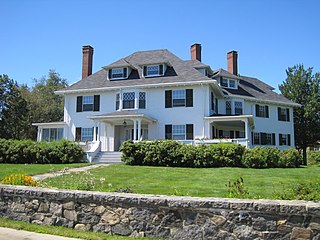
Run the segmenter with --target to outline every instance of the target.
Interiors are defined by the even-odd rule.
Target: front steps
[[[99,163],[112,164],[116,164],[121,163],[121,152],[104,152],[102,151],[98,153],[93,160],[94,163]]]

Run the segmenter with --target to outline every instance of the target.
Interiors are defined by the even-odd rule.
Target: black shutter
[[[165,92],[165,108],[172,108],[172,90],[168,90],[166,91]]]
[[[193,124],[186,124],[186,139],[189,140],[193,140],[194,137],[193,132]]]
[[[281,121],[282,120],[281,117],[281,109],[282,108],[278,107],[278,120]]]
[[[159,65],[159,75],[163,75],[163,65],[161,65],[163,64]]]
[[[254,144],[254,134],[255,133],[251,132],[251,142],[253,146]]]
[[[211,110],[215,111],[213,110],[215,110],[214,101],[214,96],[212,91],[211,93]]]
[[[276,145],[275,140],[275,133],[272,133],[272,145]]]
[[[279,144],[281,147],[282,143],[282,134],[279,134]]]
[[[99,132],[98,131],[98,127],[96,127],[96,136],[95,141],[98,141],[98,136]]]
[[[219,130],[219,136],[217,137],[222,138],[223,138],[223,131],[221,130]]]
[[[186,89],[186,107],[193,107],[193,89]]]
[[[123,68],[123,78],[127,78],[127,68]]]
[[[212,139],[214,139],[216,134],[215,133],[215,128],[216,127],[212,126]]]
[[[143,69],[143,75],[146,76],[147,76],[147,66],[144,66]]]
[[[265,106],[266,118],[269,118],[269,107],[267,106]]]
[[[260,133],[261,143],[261,145],[266,145],[266,133]]]
[[[81,141],[81,128],[79,127],[76,128],[75,141]]]
[[[255,109],[256,107],[256,117],[260,117],[259,109],[259,105],[257,103]]]
[[[236,131],[236,138],[240,138],[240,132],[238,131]]]
[[[165,125],[165,139],[172,139],[172,125]]]
[[[109,69],[108,72],[108,76],[109,80],[112,79],[112,69]]]
[[[234,131],[230,131],[230,138],[233,139],[234,139],[235,136]]]
[[[77,101],[76,112],[82,112],[82,96],[77,96]]]
[[[100,95],[94,95],[94,111],[100,111]]]
[[[291,146],[291,138],[290,134],[287,134],[287,145],[290,146]]]
[[[286,110],[287,115],[287,119],[286,119],[289,123],[290,121],[290,112],[288,107]]]

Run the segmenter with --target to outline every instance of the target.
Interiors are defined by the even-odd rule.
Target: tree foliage
[[[0,138],[11,139],[22,139],[27,138],[28,119],[29,111],[26,100],[22,96],[18,84],[6,75],[0,75]]]
[[[306,148],[315,144],[320,140],[320,73],[312,74],[313,69],[311,68],[305,69],[303,65],[299,64],[286,70],[287,76],[286,80],[279,86],[279,88],[282,94],[289,99],[302,105],[294,109],[294,119],[295,137],[295,141],[297,148],[303,150],[304,160],[304,164],[306,165]]]
[[[66,79],[61,78],[59,74],[53,70],[49,70],[48,76],[45,76],[39,79],[34,79],[34,85],[30,90],[27,86],[23,86],[21,90],[27,102],[30,110],[30,114],[29,121],[30,119],[29,137],[35,140],[37,131],[36,127],[31,128],[31,124],[34,123],[52,122],[63,121],[64,98],[60,95],[56,95],[54,92],[62,89],[68,86]]]

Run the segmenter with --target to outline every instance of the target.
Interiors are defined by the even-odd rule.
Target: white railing
[[[98,141],[92,141],[90,144],[90,149],[86,151],[87,158],[88,162],[92,162],[96,155],[100,152],[101,148],[101,144],[100,143],[102,142]]]

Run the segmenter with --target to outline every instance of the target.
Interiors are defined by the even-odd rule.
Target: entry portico
[[[131,110],[127,110],[123,111],[119,111],[111,113],[91,116],[88,118],[94,121],[94,139],[101,142],[101,147],[102,151],[118,151],[123,141],[127,140],[131,140],[136,141],[148,139],[148,135],[150,126],[156,123],[156,120],[144,114]],[[98,131],[95,129],[100,129],[103,131]]]

